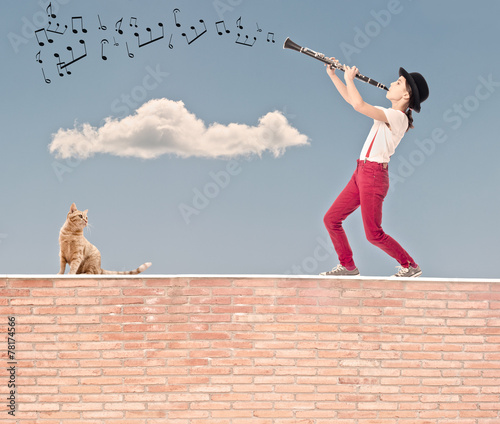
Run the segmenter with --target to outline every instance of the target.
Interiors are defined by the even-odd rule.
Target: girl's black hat
[[[400,67],[399,71],[399,75],[404,77],[410,86],[412,91],[412,99],[410,103],[409,107],[414,110],[418,113],[421,109],[421,103],[427,99],[429,95],[429,89],[425,79],[421,74],[416,72],[408,73],[404,68]]]

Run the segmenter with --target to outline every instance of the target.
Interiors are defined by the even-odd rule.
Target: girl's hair
[[[405,113],[407,115],[408,119],[408,127],[406,131],[410,131],[408,130],[414,128],[413,123],[412,110],[410,107],[413,101],[413,96],[412,92],[411,87],[407,81],[406,83],[406,89],[410,96],[409,104],[407,109]]]

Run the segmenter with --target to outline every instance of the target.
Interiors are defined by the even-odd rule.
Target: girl
[[[352,252],[342,225],[343,221],[360,206],[366,236],[369,241],[399,262],[400,266],[395,277],[419,277],[423,272],[411,256],[392,238],[384,232],[381,226],[382,218],[382,205],[389,188],[388,163],[391,157],[406,131],[413,127],[412,110],[420,112],[421,103],[428,98],[429,90],[423,75],[415,72],[409,73],[401,67],[399,71],[400,78],[391,84],[385,97],[392,102],[392,108],[375,107],[365,102],[355,87],[354,78],[358,71],[356,67],[345,67],[345,85],[335,73],[335,70],[327,66],[327,72],[335,86],[346,102],[353,106],[355,110],[373,119],[374,123],[361,151],[360,157],[357,161],[357,167],[350,181],[337,198],[324,217],[324,222],[339,258],[340,264],[330,271],[320,274],[334,276],[359,275],[359,271],[354,262]]]

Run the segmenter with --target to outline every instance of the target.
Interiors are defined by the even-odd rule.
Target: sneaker
[[[334,268],[330,271],[324,272],[319,275],[326,276],[356,276],[360,274],[358,269],[357,266],[354,270],[350,271],[346,268],[343,266],[339,264]]]
[[[422,273],[422,271],[418,265],[417,265],[416,269],[411,266],[407,267],[407,268],[402,266],[396,267],[400,269],[399,270],[393,277],[404,277],[408,278],[415,277],[419,277]]]

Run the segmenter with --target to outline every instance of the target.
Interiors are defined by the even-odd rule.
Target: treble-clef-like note
[[[109,44],[108,40],[107,39],[103,39],[102,41],[101,39],[101,57],[103,60],[107,60],[107,58],[104,54],[104,43]]]
[[[176,27],[180,27],[181,25],[177,20],[177,13],[181,12],[180,11],[180,10],[176,8],[176,9],[173,10],[174,18],[175,23]]]
[[[51,2],[50,2],[46,9],[47,14],[49,18],[55,19],[56,17],[55,13],[54,15],[53,13],[52,6]]]
[[[117,21],[115,25],[115,31],[117,31],[121,36],[123,33],[123,29],[122,31],[121,26],[123,22],[123,17]]]

